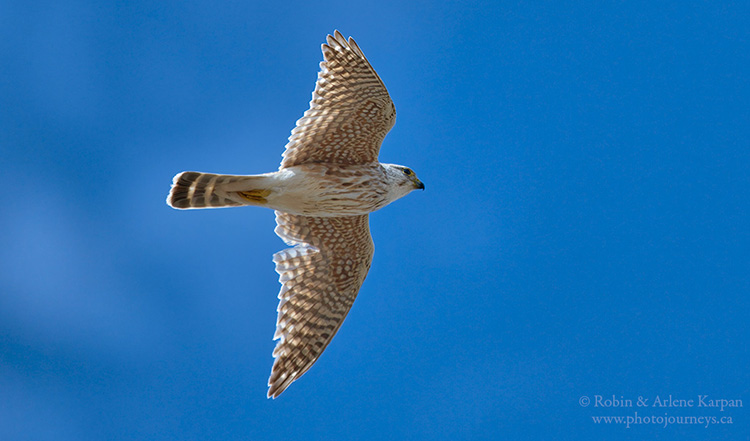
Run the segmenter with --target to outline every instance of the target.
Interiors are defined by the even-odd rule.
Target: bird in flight
[[[382,81],[352,38],[346,39],[336,30],[321,47],[324,56],[309,108],[297,122],[286,145],[279,171],[257,175],[225,175],[186,171],[174,177],[167,204],[176,209],[210,208],[252,205],[275,209],[277,235],[291,247],[273,255],[280,282],[278,314],[274,340],[278,340],[273,352],[274,362],[268,384],[268,397],[276,398],[315,363],[338,330],[350,309],[371,265],[374,250],[369,228],[368,215],[416,189],[424,189],[424,185],[409,167],[378,162],[380,145],[395,121],[395,107]]]

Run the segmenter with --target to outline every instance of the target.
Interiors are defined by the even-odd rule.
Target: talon
[[[249,201],[257,203],[266,203],[267,201],[266,197],[270,195],[271,190],[264,189],[262,190],[257,190],[241,191],[237,192],[240,196]]]

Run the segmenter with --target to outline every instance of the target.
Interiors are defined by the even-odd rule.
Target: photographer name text
[[[723,412],[727,408],[743,408],[743,401],[740,399],[735,399],[719,398],[707,395],[698,395],[693,398],[676,398],[671,395],[658,395],[651,397],[638,396],[636,399],[632,399],[614,395],[609,396],[595,395],[591,399],[581,400],[581,404],[584,408],[593,403],[593,407],[604,408],[626,408],[641,407],[664,408],[713,408]]]

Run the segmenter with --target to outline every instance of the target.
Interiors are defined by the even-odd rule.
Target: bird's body
[[[425,189],[410,168],[378,162],[378,153],[383,139],[395,122],[395,108],[385,87],[353,39],[346,40],[337,30],[322,47],[324,56],[310,107],[298,122],[288,141],[279,171],[258,175],[224,175],[185,171],[176,176],[166,203],[178,209],[230,207],[247,205],[262,206],[275,210],[277,226],[275,232],[292,248],[278,252],[273,257],[282,287],[279,296],[277,327],[273,338],[279,340],[273,352],[275,360],[269,382],[268,396],[275,398],[312,366],[336,333],[351,307],[371,265],[374,248],[369,231],[369,214],[417,189]]]
[[[413,189],[412,183],[402,178],[403,172],[397,165],[375,163],[342,167],[335,164],[313,164],[295,165],[275,172],[258,175],[240,176],[222,175],[194,172],[183,172],[175,177],[173,195],[169,204],[177,208],[216,208],[229,206],[258,205],[291,214],[326,217],[364,215],[377,210],[405,195]]]

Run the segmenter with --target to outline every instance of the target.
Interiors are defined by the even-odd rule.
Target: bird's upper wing
[[[377,162],[379,149],[384,138],[395,122],[395,107],[383,83],[353,39],[347,40],[336,30],[333,36],[329,35],[326,44],[321,45],[325,61],[320,63],[320,70],[310,107],[297,122],[287,143],[280,169],[306,163],[332,163],[353,165]]]
[[[282,287],[279,294],[278,317],[275,338],[279,340],[273,352],[275,360],[269,382],[268,396],[275,398],[313,365],[336,333],[350,309],[370,267],[374,249],[369,230],[368,215],[344,217],[313,217],[293,215],[276,211],[277,227],[275,231],[286,243],[294,247],[275,253],[274,258]]]

